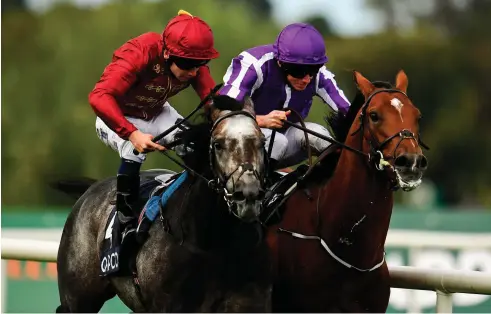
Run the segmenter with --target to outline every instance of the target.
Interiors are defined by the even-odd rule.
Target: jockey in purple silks
[[[323,36],[313,26],[303,23],[295,23],[287,26],[281,31],[274,44],[259,46],[246,50],[233,59],[223,79],[224,85],[219,93],[224,94],[242,101],[246,96],[250,96],[253,101],[258,123],[266,137],[266,148],[268,148],[273,129],[276,129],[271,156],[271,166],[275,169],[292,166],[307,159],[307,154],[304,132],[292,127],[284,127],[284,119],[298,124],[297,116],[289,114],[288,107],[296,110],[304,118],[308,116],[314,96],[318,96],[336,112],[346,114],[350,105],[342,90],[338,87],[333,74],[324,65],[328,60]],[[317,152],[321,152],[328,147],[330,143],[317,137],[309,135],[309,145]],[[330,133],[325,127],[315,123],[306,122],[306,128],[330,137]]]

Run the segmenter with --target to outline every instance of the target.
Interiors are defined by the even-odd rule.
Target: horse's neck
[[[245,227],[238,219],[228,212],[228,207],[222,195],[219,195],[208,187],[207,183],[197,178],[186,197],[186,203],[182,216],[184,240],[203,250],[211,250],[215,251],[226,250],[235,247],[239,250],[241,249],[239,245],[242,239],[246,237],[249,230],[241,230]]]
[[[359,268],[370,268],[380,261],[383,255],[384,245],[389,226],[393,202],[392,192],[388,188],[385,175],[368,166],[367,157],[347,150],[343,150],[334,174],[331,180],[324,186],[320,196],[321,200],[319,207],[323,227],[322,236],[336,255],[351,264]],[[350,137],[346,144],[351,147],[359,147],[361,142],[360,136]]]
[[[220,217],[219,213],[225,210],[223,202],[219,198],[219,196],[208,188],[205,182],[197,178],[192,178],[195,180],[190,187],[189,193],[187,193],[184,207],[182,220],[184,225],[182,230],[185,234],[185,241],[188,241],[199,246],[208,246],[208,243],[213,241],[214,234],[213,229],[213,225],[216,224]]]

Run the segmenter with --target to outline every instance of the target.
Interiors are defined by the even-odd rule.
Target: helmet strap
[[[172,64],[170,60],[170,58],[165,58],[165,52],[167,49],[164,43],[160,58],[163,62],[162,67],[163,65],[163,74],[171,75],[174,79],[175,77],[170,68]]]

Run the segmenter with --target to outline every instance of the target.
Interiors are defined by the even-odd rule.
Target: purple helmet
[[[323,37],[312,25],[304,23],[295,23],[286,26],[279,34],[274,45],[274,57],[281,62],[305,65],[321,65],[327,62],[326,49]]]

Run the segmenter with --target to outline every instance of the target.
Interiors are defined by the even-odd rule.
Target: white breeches
[[[276,133],[272,150],[271,157],[279,162],[280,167],[289,167],[304,161],[308,156],[306,148],[305,137],[304,131],[297,129],[293,127],[289,127],[284,134],[277,132]],[[330,146],[331,143],[310,134],[308,134],[309,145],[318,152],[321,152]],[[305,122],[307,128],[315,132],[319,133],[328,137],[332,137],[328,130],[321,125],[309,122]],[[262,128],[262,131],[266,138],[266,142],[265,146],[267,151],[269,147],[270,138],[272,133],[272,129]]]
[[[120,157],[137,162],[142,163],[146,160],[146,154],[142,153],[136,155],[133,153],[134,147],[130,141],[122,139],[113,131],[97,116],[96,123],[96,129],[98,137],[108,146],[119,153]],[[183,117],[167,102],[166,102],[161,113],[153,119],[148,121],[131,117],[126,117],[136,128],[142,132],[156,136],[162,133],[176,123],[176,120]],[[172,142],[176,133],[180,129],[176,129],[158,143],[163,144]]]

